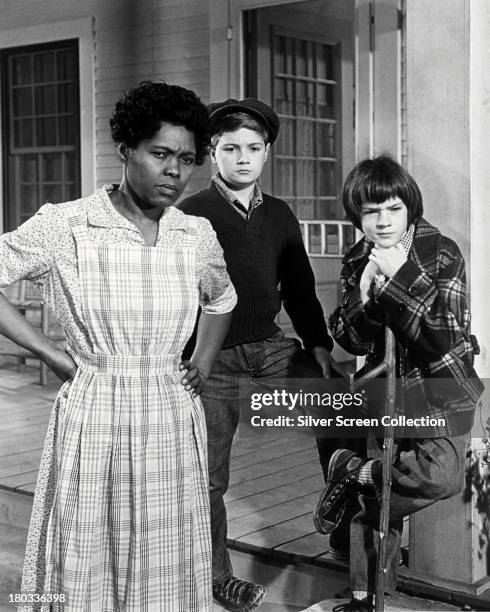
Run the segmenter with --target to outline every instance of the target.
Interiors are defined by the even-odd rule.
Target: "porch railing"
[[[342,257],[347,249],[355,242],[355,230],[350,221],[338,220],[333,221],[329,220],[299,220],[307,253],[311,257]]]

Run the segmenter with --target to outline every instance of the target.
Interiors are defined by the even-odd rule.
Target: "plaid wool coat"
[[[372,299],[364,306],[361,301],[359,282],[373,244],[364,238],[352,247],[344,257],[341,274],[342,296],[339,306],[330,317],[329,323],[333,336],[344,349],[356,355],[366,355],[365,370],[369,371],[384,358],[384,327],[388,323],[397,340],[397,366],[403,392],[403,401],[397,400],[397,411],[409,416],[427,416],[445,419],[445,425],[425,428],[423,432],[417,431],[417,436],[434,437],[458,435],[469,431],[473,422],[475,406],[484,388],[473,369],[475,338],[470,335],[470,316],[466,299],[466,284],[464,259],[456,243],[423,219],[418,219],[412,245],[406,262],[376,296],[376,303]],[[369,413],[380,411],[380,401],[372,402],[368,391]]]

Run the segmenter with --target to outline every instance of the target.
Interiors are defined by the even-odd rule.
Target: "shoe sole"
[[[316,530],[323,535],[330,535],[335,529],[342,519],[345,509],[346,502],[342,502],[344,506],[337,511],[341,514],[337,514],[335,522],[329,521],[325,519],[318,519],[316,510],[313,514],[313,520]],[[327,471],[327,482],[331,481],[337,457],[345,450],[343,449],[338,449],[332,454]],[[321,497],[316,507],[320,506],[320,502],[322,498]],[[349,495],[348,491],[346,494],[346,501]]]
[[[337,449],[332,455],[329,464],[327,472],[327,481],[330,481],[332,476],[337,457],[343,452],[344,452],[344,449]]]

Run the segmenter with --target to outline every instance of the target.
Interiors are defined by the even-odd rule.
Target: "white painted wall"
[[[201,0],[88,0],[84,2],[73,0],[2,0],[0,30],[0,49],[8,36],[13,46],[38,43],[38,32],[51,27],[55,41],[57,26],[69,21],[90,18],[93,24],[93,44],[91,50],[93,65],[93,91],[82,85],[81,93],[82,105],[90,104],[94,119],[93,140],[90,144],[95,164],[92,185],[83,184],[84,194],[105,183],[118,181],[120,177],[120,165],[114,153],[108,125],[113,105],[123,90],[133,87],[142,79],[160,79],[192,89],[208,103],[210,90],[208,4]],[[204,186],[208,182],[209,170],[207,166],[197,170],[188,189],[193,191]],[[21,41],[11,35],[12,31],[29,32]],[[84,125],[81,136],[86,143],[92,136]],[[84,158],[82,170],[83,176],[88,160]]]
[[[470,227],[469,98],[468,94],[469,74],[469,25],[466,0],[418,0],[407,3],[407,128],[409,169],[421,188],[424,199],[427,219],[436,225],[459,244],[468,261],[470,252]]]

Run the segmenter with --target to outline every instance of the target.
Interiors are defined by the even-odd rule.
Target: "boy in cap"
[[[210,105],[211,135],[211,158],[220,170],[212,179],[208,188],[184,200],[179,207],[186,213],[206,217],[211,223],[223,248],[229,274],[236,288],[238,300],[230,329],[202,394],[207,423],[213,553],[213,595],[227,610],[246,611],[257,608],[266,593],[264,587],[234,577],[226,546],[227,522],[223,497],[228,487],[231,445],[239,420],[239,379],[289,376],[304,377],[330,376],[332,368],[344,374],[330,356],[333,342],[327,331],[321,306],[316,296],[314,276],[304,247],[299,223],[286,203],[261,191],[258,180],[279,130],[279,118],[272,108],[256,99],[230,100]],[[304,350],[297,339],[286,337],[274,321],[282,305],[290,317],[296,332],[303,342]]]

